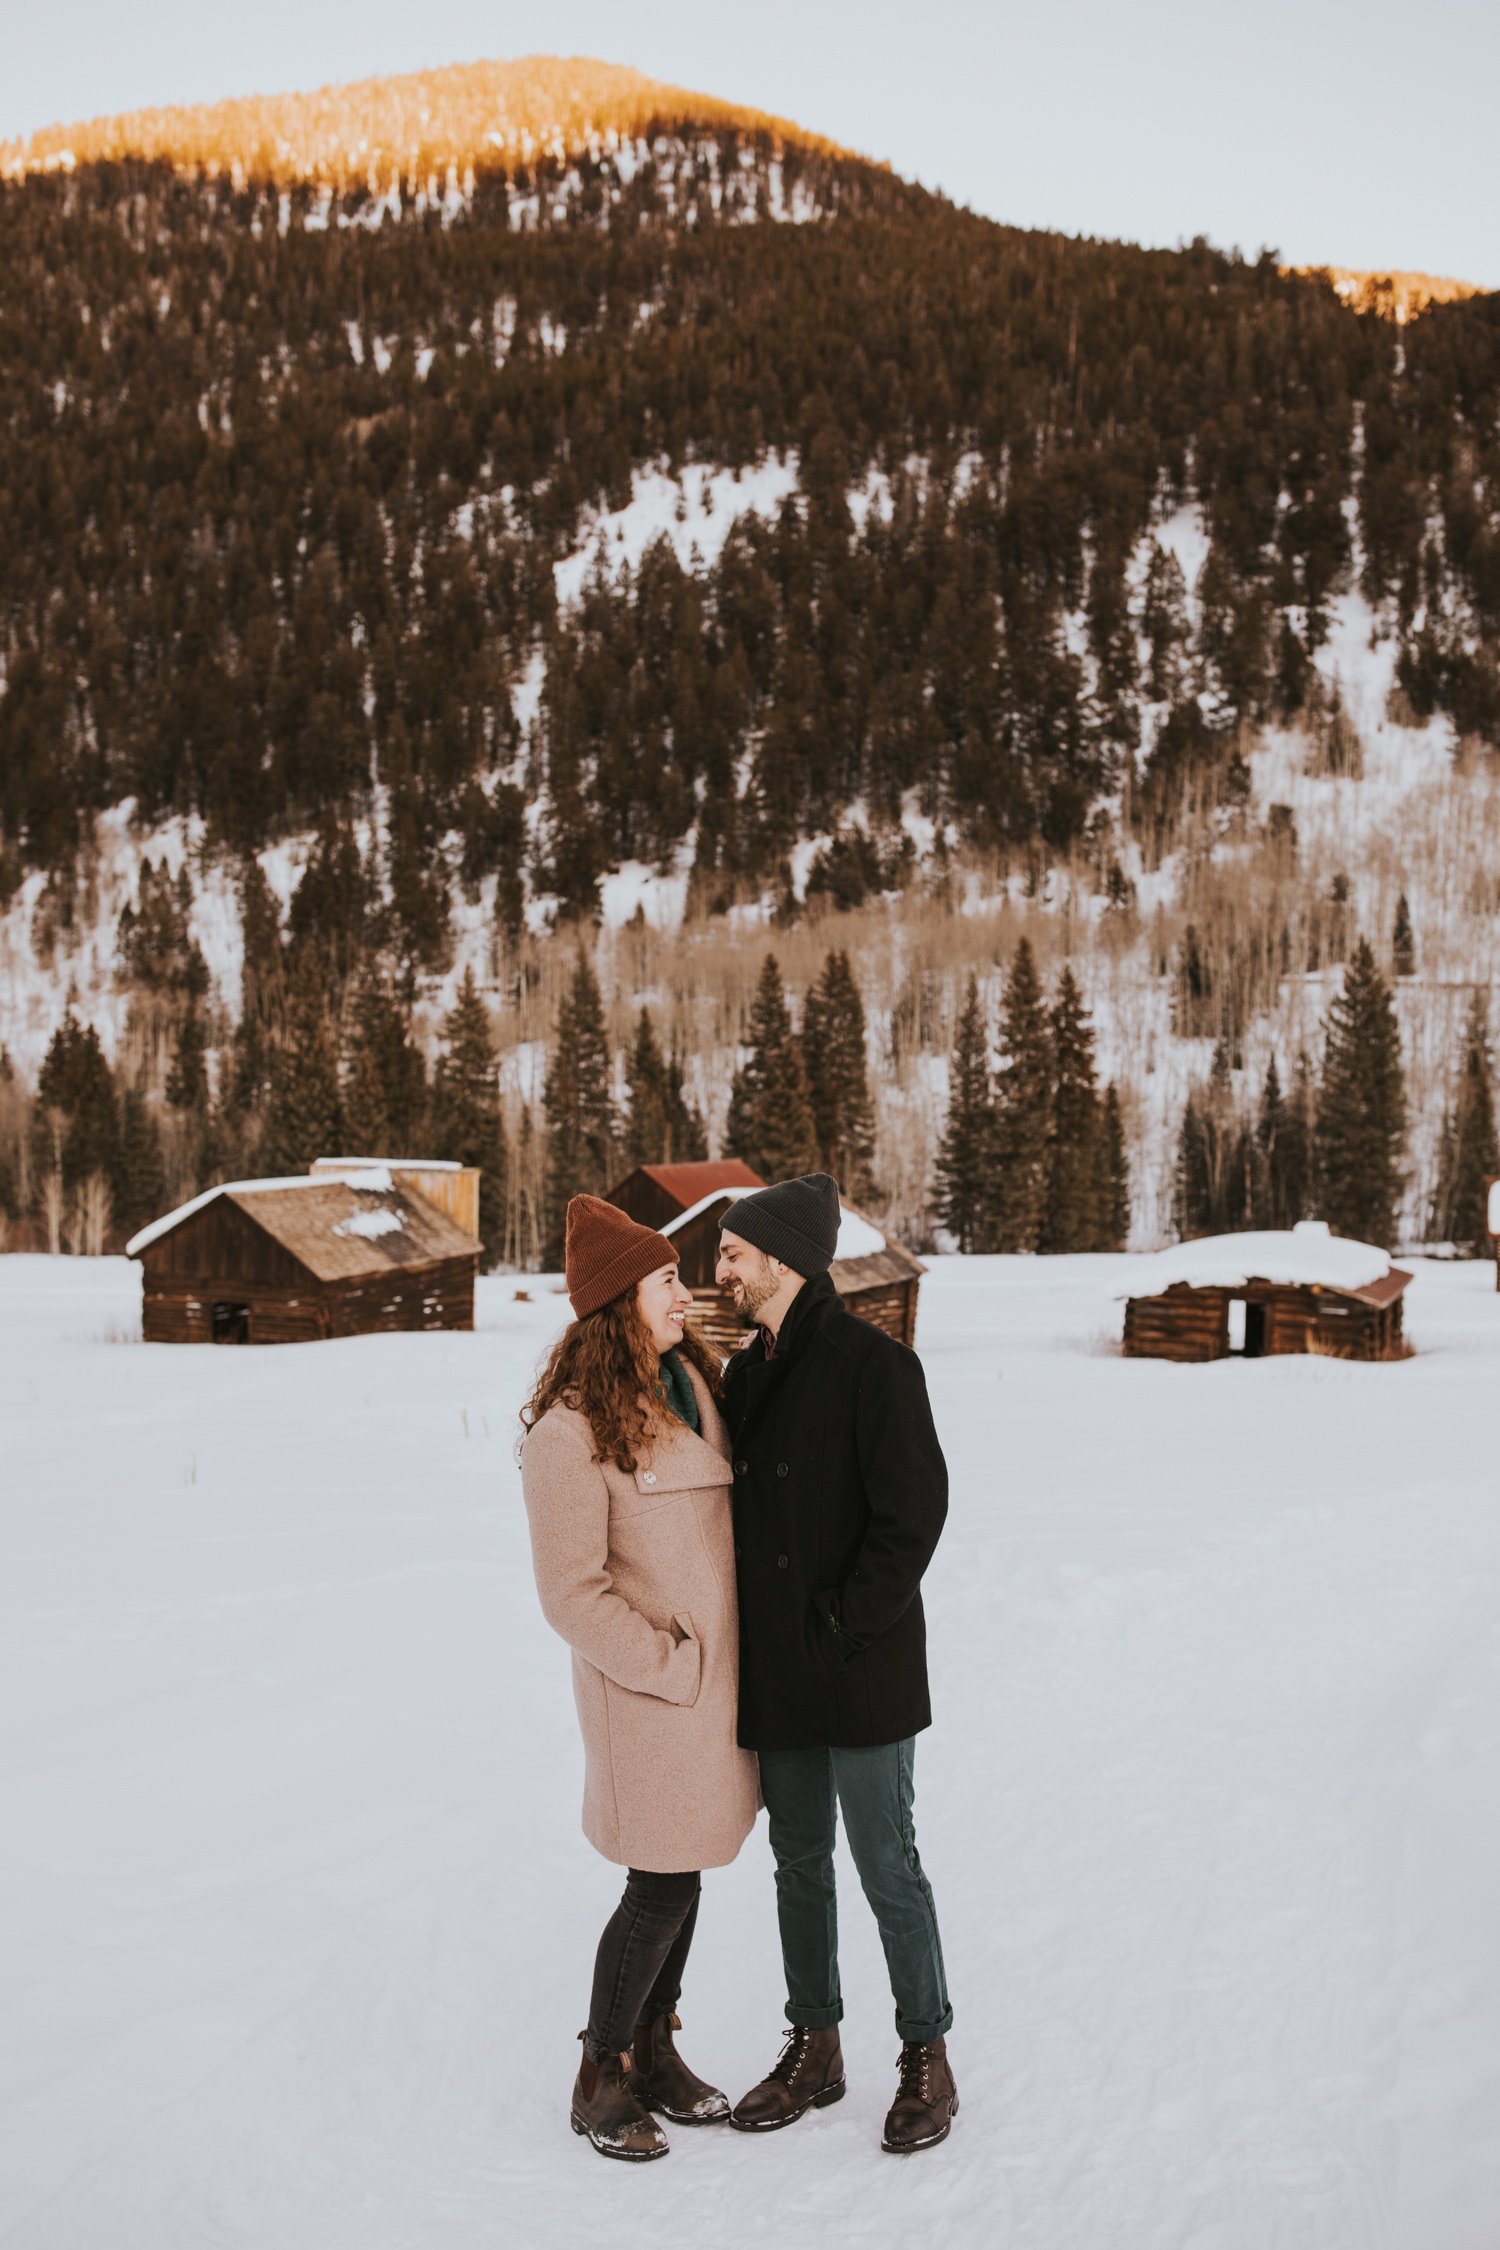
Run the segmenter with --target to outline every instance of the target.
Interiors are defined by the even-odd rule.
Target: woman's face
[[[693,1305],[693,1294],[680,1282],[678,1265],[674,1262],[658,1269],[637,1285],[637,1305],[656,1349],[663,1354],[682,1341],[684,1317]]]

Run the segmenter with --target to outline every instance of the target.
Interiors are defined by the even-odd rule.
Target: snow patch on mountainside
[[[698,572],[715,565],[736,522],[749,513],[771,521],[798,487],[798,456],[771,452],[758,464],[738,471],[690,463],[677,478],[659,468],[633,471],[631,501],[623,508],[586,517],[576,549],[553,567],[559,605],[575,607],[589,581],[599,570],[612,583],[626,571],[637,570],[645,553],[661,537],[669,540],[683,569]]]
[[[50,921],[47,878],[37,871],[28,876],[0,917],[0,1043],[27,1075],[33,1077],[68,1003],[74,1003],[82,1020],[93,1024],[108,1055],[117,1053],[128,1011],[128,995],[119,985],[119,920],[125,906],[138,904],[141,864],[147,858],[177,874],[187,863],[193,890],[190,930],[202,952],[219,999],[233,1015],[239,1010],[243,948],[238,901],[232,877],[223,863],[200,858],[204,824],[194,816],[169,819],[143,835],[132,829],[133,802],[128,800],[97,817],[93,867],[73,903],[72,926],[55,929],[50,952],[41,931]],[[265,854],[267,874],[288,849]]]

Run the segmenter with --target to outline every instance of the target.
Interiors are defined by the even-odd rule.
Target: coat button
[[[782,1570],[786,1570],[789,1566],[789,1558],[784,1554],[780,1554],[777,1559],[777,1567]]]
[[[648,1485],[654,1485],[657,1480],[655,1472],[643,1472],[643,1482]]]
[[[741,1545],[736,1543],[733,1550],[736,1561],[743,1560],[743,1550]]]
[[[780,1478],[784,1478],[788,1476],[789,1472],[789,1465],[784,1462],[779,1462],[776,1466],[776,1475]]]
[[[735,1461],[734,1466],[735,1473],[740,1476],[744,1476],[748,1474],[748,1462],[742,1459]]]

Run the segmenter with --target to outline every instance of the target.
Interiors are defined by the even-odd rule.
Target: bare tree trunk
[[[45,1175],[41,1185],[40,1196],[42,1213],[47,1234],[48,1253],[55,1256],[61,1253],[65,1199],[62,1175],[59,1168],[55,1167]]]

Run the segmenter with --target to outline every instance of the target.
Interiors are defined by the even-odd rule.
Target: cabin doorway
[[[212,1341],[216,1344],[249,1344],[249,1306],[243,1303],[217,1302],[212,1305]]]
[[[1267,1307],[1264,1303],[1250,1302],[1245,1305],[1245,1326],[1243,1350],[1246,1358],[1264,1356],[1266,1351]]]

